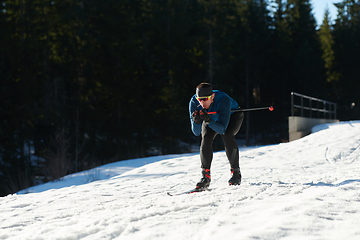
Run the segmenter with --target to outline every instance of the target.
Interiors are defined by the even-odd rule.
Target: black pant
[[[225,147],[226,154],[230,164],[231,168],[239,168],[239,151],[238,146],[235,140],[235,136],[239,131],[243,121],[244,117],[244,112],[236,112],[231,115],[230,120],[226,130],[224,134],[221,134],[222,139]],[[218,133],[213,130],[206,124],[202,123],[202,138],[200,150],[200,155],[202,167],[206,169],[210,169],[213,156],[213,141]]]

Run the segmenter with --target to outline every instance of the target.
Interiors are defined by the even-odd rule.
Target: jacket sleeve
[[[212,121],[208,126],[212,129],[220,134],[224,134],[229,123],[230,118],[230,114],[231,106],[230,99],[225,97],[226,98],[223,98],[219,105],[219,112],[218,120],[216,121]]]
[[[195,124],[192,118],[192,113],[196,111],[197,110],[198,110],[196,106],[196,102],[195,104],[193,97],[190,101],[189,106],[189,114],[190,118],[191,128],[192,131],[195,136],[199,136],[201,134],[201,130],[202,124]]]

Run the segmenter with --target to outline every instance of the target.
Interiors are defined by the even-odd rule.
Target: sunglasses
[[[207,101],[211,99],[210,98],[213,96],[211,94],[210,96],[204,97],[196,97],[196,98],[199,102],[203,101]]]

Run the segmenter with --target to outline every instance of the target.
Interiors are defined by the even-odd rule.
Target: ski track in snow
[[[33,193],[23,194],[15,194],[0,198],[0,239],[159,239],[326,239],[360,239],[360,229],[358,225],[360,216],[360,121],[315,126],[313,134],[293,142],[240,150],[240,163],[243,179],[242,186],[228,186],[227,182],[230,177],[229,165],[224,152],[215,152],[213,161],[211,191],[169,197],[166,192],[179,192],[192,189],[200,178],[200,162],[198,154],[189,154],[157,157],[151,164],[130,167],[125,171],[114,171],[103,179],[86,184],[77,182],[72,186],[69,179],[66,187],[59,187],[60,182],[55,183],[57,187],[47,190],[42,185],[31,189]],[[140,160],[151,162],[151,158]]]

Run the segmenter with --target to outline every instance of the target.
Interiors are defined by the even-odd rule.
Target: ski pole
[[[239,112],[243,111],[241,112],[251,111],[260,110],[264,110],[269,109],[267,110],[272,111],[275,109],[271,106],[267,107],[263,107],[255,108],[239,109],[235,110],[231,110],[231,112],[238,112],[241,111]],[[219,111],[215,112],[207,112],[207,114],[215,114],[221,112]]]

